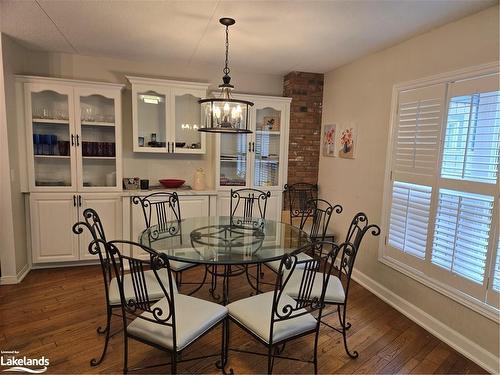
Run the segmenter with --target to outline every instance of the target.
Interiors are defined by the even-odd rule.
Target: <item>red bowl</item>
[[[166,188],[177,188],[181,186],[185,183],[185,180],[175,179],[162,179],[158,181]]]

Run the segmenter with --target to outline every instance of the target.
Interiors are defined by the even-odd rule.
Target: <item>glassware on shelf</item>
[[[70,154],[69,141],[59,141],[57,142],[58,146],[58,151],[60,156],[69,156]]]
[[[42,145],[41,138],[42,138],[40,134],[33,134],[33,151],[35,155],[41,155],[43,151],[42,149]]]

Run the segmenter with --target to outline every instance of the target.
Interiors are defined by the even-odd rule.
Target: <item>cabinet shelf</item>
[[[255,161],[262,163],[279,163],[279,159],[258,159]]]
[[[275,135],[279,135],[282,133],[279,131],[275,131],[259,130],[255,130],[256,134],[264,134]]]
[[[35,158],[39,158],[56,159],[70,159],[70,156],[58,155],[34,155]]]
[[[84,126],[99,126],[110,127],[114,127],[116,123],[112,122],[96,122],[86,121],[82,121],[81,125]]]
[[[46,124],[58,124],[67,125],[69,124],[69,120],[67,119],[58,119],[40,118],[33,118],[32,121],[33,123]]]
[[[101,156],[82,156],[83,159],[88,160],[115,160],[116,158],[117,157]]]

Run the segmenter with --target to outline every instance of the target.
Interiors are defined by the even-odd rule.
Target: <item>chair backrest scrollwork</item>
[[[99,216],[95,210],[91,208],[88,208],[83,211],[83,218],[85,219],[74,224],[72,228],[74,234],[81,235],[86,227],[92,238],[88,245],[88,251],[91,255],[95,255],[99,258],[104,284],[106,301],[108,301],[109,293],[109,284],[111,280],[111,265],[108,252],[103,244],[107,242],[103,225]]]
[[[263,220],[266,216],[267,202],[271,195],[270,191],[265,192],[257,189],[249,188],[244,188],[235,190],[231,189],[230,210],[231,223],[237,225],[245,225],[252,224],[255,226],[260,226],[262,222],[254,219],[259,219]],[[237,214],[241,206],[242,208],[241,215]],[[233,221],[237,216],[238,218]]]
[[[324,300],[329,278],[333,268],[333,259],[338,250],[337,246],[331,242],[319,241],[320,242],[311,243],[291,254],[286,254],[282,257],[274,290],[270,331],[270,337],[272,337],[275,324],[279,322],[299,317],[318,310],[318,325],[321,318],[322,310],[325,305]],[[295,277],[294,283],[298,281],[298,295],[293,297],[293,302],[282,300],[286,294],[285,291],[287,285],[294,277],[294,272],[299,272],[299,278]],[[309,259],[299,260],[297,254],[301,252],[309,252],[317,254],[322,252],[311,248],[323,248],[324,244],[326,248],[332,249],[328,253],[321,256],[315,255]],[[321,292],[319,296],[313,292],[316,283],[319,283]]]
[[[300,225],[301,230],[305,228],[306,224],[310,224],[309,236],[313,240],[320,241],[324,241],[333,212],[340,214],[343,210],[341,205],[332,206],[329,202],[323,199],[312,199],[307,202],[305,209],[302,213]]]
[[[294,184],[287,185],[285,183],[283,193],[284,191],[285,201],[289,208],[290,224],[293,224],[293,219],[298,218],[302,218],[303,214],[308,208],[307,202],[313,199],[318,199],[318,184],[302,183],[296,183]]]
[[[132,202],[137,205],[140,204],[143,212],[145,223],[145,229],[150,228],[154,226],[154,230],[151,231],[151,236],[154,237],[164,233],[174,235],[178,232],[181,219],[181,214],[179,198],[176,192],[169,193],[167,192],[157,192],[143,197],[139,196],[132,197]]]
[[[124,320],[125,323],[128,318],[135,318],[142,319],[165,326],[172,327],[173,340],[174,346],[176,342],[176,336],[174,294],[174,281],[167,256],[141,244],[129,241],[116,240],[108,242],[105,244],[110,255],[118,284]],[[155,305],[159,300],[151,300],[150,295],[151,280],[146,277],[146,270],[152,270],[155,276],[155,279],[162,291],[164,296],[161,300],[166,302],[160,306]],[[143,259],[123,255],[119,249],[119,245],[129,245],[132,249],[132,253],[137,253],[137,250],[150,254],[149,259]],[[125,286],[126,283],[125,278],[130,278],[131,286],[128,292],[133,291],[133,295],[126,295]],[[166,272],[167,278],[162,277],[161,273]],[[124,272],[127,268],[129,270],[128,274]],[[142,314],[145,312],[150,314]]]

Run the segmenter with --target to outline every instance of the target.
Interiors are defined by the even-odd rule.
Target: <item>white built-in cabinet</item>
[[[290,100],[291,98],[235,94],[234,97],[254,102],[254,106],[251,107],[249,121],[250,134],[217,134],[216,151],[215,185],[218,192],[218,215],[229,215],[230,207],[230,197],[229,190],[247,187],[255,188],[264,191],[271,191],[271,198],[268,199],[266,215],[267,218],[280,221],[282,208],[282,191],[287,179]]]
[[[197,131],[201,123],[201,108],[198,101],[206,96],[208,84],[201,83],[134,77],[128,76],[127,78],[131,84],[132,94],[133,140],[133,152],[192,154],[206,154],[206,134]]]
[[[72,231],[72,227],[75,222],[83,220],[82,214],[85,208],[91,207],[97,211],[106,230],[106,235],[113,239],[122,238],[122,198],[120,194],[112,193],[84,193],[80,194],[68,193],[32,193],[29,198],[31,235],[32,243],[32,263],[51,263],[68,261],[91,260],[96,258],[88,253],[88,245],[92,239],[85,229],[84,234],[77,236]]]
[[[27,174],[26,182],[28,191],[90,192],[116,191],[121,190],[122,164],[121,151],[121,93],[122,85],[23,76],[18,78],[24,89],[24,116]]]
[[[110,238],[122,238],[122,200],[121,93],[123,85],[29,76],[17,76],[20,124],[20,147],[27,152],[20,157],[21,169],[21,183],[23,191],[29,193],[29,223],[31,238],[31,259],[34,264],[96,259],[86,251],[90,239],[87,233],[77,236],[71,230],[74,223],[83,219],[82,213],[86,207],[97,209]]]

